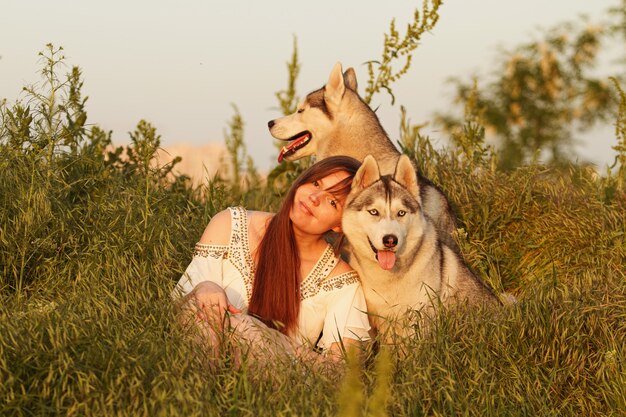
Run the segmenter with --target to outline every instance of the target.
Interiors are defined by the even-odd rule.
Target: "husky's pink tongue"
[[[396,259],[395,253],[391,251],[378,251],[377,254],[377,259],[380,266],[382,268],[386,270],[392,269],[395,263]]]

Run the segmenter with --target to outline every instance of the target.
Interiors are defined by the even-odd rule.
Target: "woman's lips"
[[[313,216],[313,214],[309,207],[304,203],[302,202],[300,202],[301,207],[303,210],[304,211],[310,215]]]

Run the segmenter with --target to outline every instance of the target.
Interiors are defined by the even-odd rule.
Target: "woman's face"
[[[293,222],[294,228],[304,233],[320,235],[330,230],[340,231],[342,211],[346,196],[340,196],[334,195],[327,191],[350,175],[347,171],[340,171],[328,175],[317,181],[303,184],[296,190],[292,207],[290,213],[290,218]]]

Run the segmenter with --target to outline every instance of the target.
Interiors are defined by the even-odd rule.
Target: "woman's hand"
[[[242,312],[230,303],[223,288],[211,281],[205,281],[198,284],[187,296],[190,302],[195,304],[197,318],[203,321],[209,321],[222,324],[226,310],[234,315]]]

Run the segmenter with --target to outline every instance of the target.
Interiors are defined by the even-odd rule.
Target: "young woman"
[[[342,348],[368,339],[369,322],[366,313],[366,306],[357,273],[338,257],[338,251],[325,241],[324,236],[328,231],[341,232],[342,206],[349,191],[352,179],[361,163],[351,157],[331,157],[318,162],[299,176],[293,184],[276,214],[246,210],[240,207],[230,208],[215,215],[207,227],[195,249],[193,258],[177,287],[187,305],[193,307],[197,318],[222,324],[227,323],[234,333],[249,342],[251,351],[260,350],[272,343],[293,353],[310,355],[314,348],[329,353],[336,359]],[[275,346],[268,349],[275,351]]]

